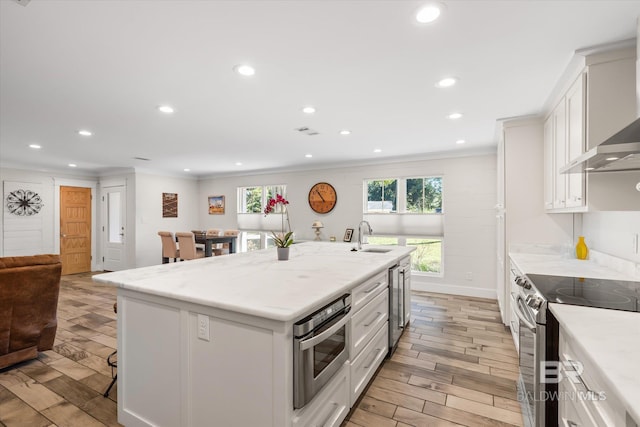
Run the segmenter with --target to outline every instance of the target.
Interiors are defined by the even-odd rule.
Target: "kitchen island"
[[[339,425],[354,401],[352,377],[354,354],[332,381],[305,408],[293,410],[293,324],[345,294],[363,295],[354,299],[354,313],[356,304],[381,307],[386,296],[387,269],[406,259],[413,248],[389,247],[387,252],[351,251],[352,244],[309,242],[292,246],[289,261],[278,261],[274,249],[142,268],[95,276],[93,280],[118,286],[118,421],[128,426],[164,425],[169,426],[205,425],[244,426],[253,425],[278,427],[304,425],[309,417],[327,417],[330,425]],[[378,347],[387,328],[380,325],[357,358],[362,359],[365,352],[370,351],[375,364],[368,360],[363,378],[370,378],[385,356]],[[321,405],[326,389],[346,399]],[[384,312],[375,318],[385,321],[389,312]],[[360,293],[353,290],[366,289]]]

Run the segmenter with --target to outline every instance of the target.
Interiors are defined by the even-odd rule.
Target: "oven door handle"
[[[320,334],[311,338],[300,341],[299,345],[302,352],[310,348],[323,341],[333,334],[342,327],[350,320],[349,311],[347,311],[343,316],[333,321],[335,322],[331,327]]]
[[[523,309],[524,301],[521,295],[517,295],[517,301],[516,299],[517,306],[515,312],[518,318],[531,332],[536,333],[536,325],[529,321],[525,316]]]

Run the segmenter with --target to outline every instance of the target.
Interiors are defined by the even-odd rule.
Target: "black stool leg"
[[[108,397],[110,391],[116,382],[117,380],[117,374],[114,375],[113,370],[114,372],[114,368],[117,368],[117,361],[113,361],[112,358],[113,357],[117,354],[117,350],[116,350],[108,356],[107,361],[108,365],[111,367],[112,375],[112,381],[103,395],[104,397]]]
[[[103,395],[104,397],[108,397],[110,391],[116,382],[117,380],[117,373],[113,378],[109,386]]]

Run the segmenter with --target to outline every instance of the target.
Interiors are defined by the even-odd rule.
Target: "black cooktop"
[[[555,276],[531,274],[526,274],[529,281],[549,302],[628,311],[640,312],[640,282],[632,281]]]

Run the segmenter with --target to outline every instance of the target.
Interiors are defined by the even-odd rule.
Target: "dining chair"
[[[225,230],[223,234],[225,236],[238,236],[239,234],[239,230]],[[222,246],[222,253],[225,254],[229,254],[230,252],[229,243],[223,243]],[[236,243],[236,252],[237,250],[237,241]]]
[[[180,248],[180,260],[190,260],[204,257],[204,252],[201,248],[196,248],[195,238],[194,233],[190,232],[176,232],[176,236],[178,240],[178,244]]]
[[[180,252],[177,247],[175,238],[172,232],[166,231],[159,231],[158,234],[161,238],[162,244],[162,263],[169,263],[172,257],[175,263],[180,257]]]

